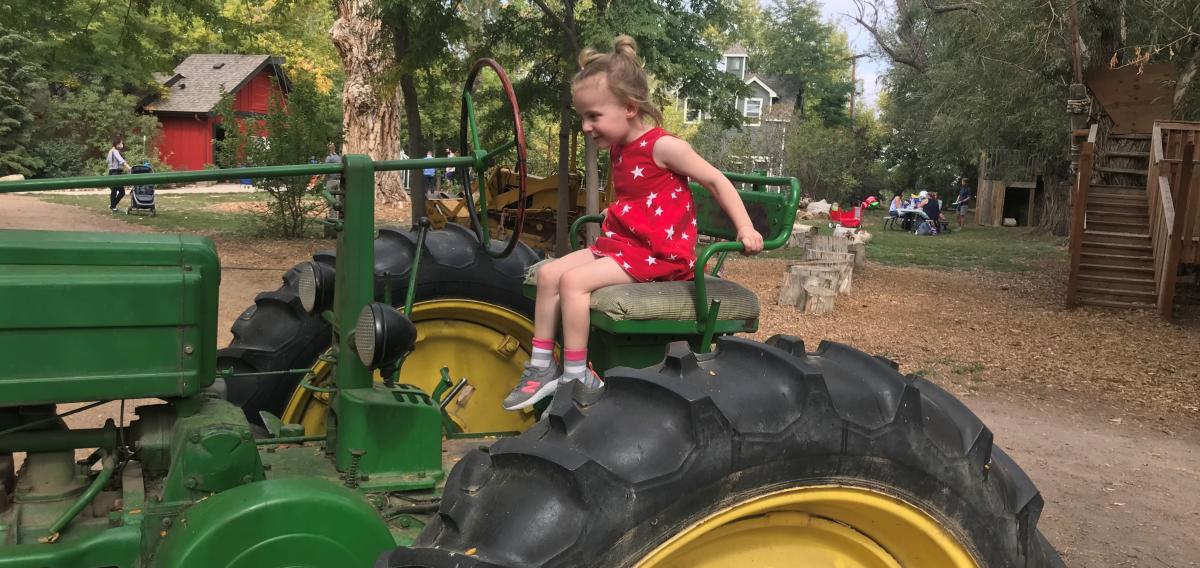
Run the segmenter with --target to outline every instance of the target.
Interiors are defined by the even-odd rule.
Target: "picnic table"
[[[914,223],[917,219],[927,220],[929,218],[921,208],[901,208],[897,210],[902,230],[915,230]]]

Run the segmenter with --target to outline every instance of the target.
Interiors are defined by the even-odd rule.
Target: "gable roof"
[[[722,55],[723,57],[728,56],[748,56],[748,52],[745,47],[738,43],[734,43],[726,49]]]
[[[778,99],[779,95],[769,86],[761,79],[757,75],[753,75],[745,81],[745,84],[756,83],[762,87],[772,99]]]
[[[285,62],[282,57],[265,55],[209,54],[192,54],[176,67],[172,76],[162,82],[164,88],[169,89],[169,94],[142,104],[146,111],[156,113],[210,113],[219,102],[222,91],[234,93],[247,83],[263,69],[270,66],[273,73],[279,78],[281,87],[285,93],[290,91],[290,83],[280,66]]]

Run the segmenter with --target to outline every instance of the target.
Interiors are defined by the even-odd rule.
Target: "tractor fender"
[[[379,554],[396,545],[387,527],[362,495],[328,481],[312,478],[293,478],[261,481],[240,486],[211,496],[186,509],[167,529],[149,564],[153,568],[216,568],[320,567],[369,566]]]

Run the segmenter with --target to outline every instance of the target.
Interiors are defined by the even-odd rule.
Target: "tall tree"
[[[764,16],[755,67],[769,74],[788,78],[798,84],[797,97],[794,107],[803,118],[809,110],[814,111],[827,123],[849,124],[847,101],[852,86],[850,82],[850,68],[852,57],[845,35],[833,26],[821,20],[820,8],[815,0],[776,0]]]
[[[34,128],[33,115],[30,109],[34,94],[38,89],[39,78],[34,67],[27,62],[24,56],[29,45],[27,39],[0,26],[0,175],[19,174],[28,175],[41,164],[31,156],[29,149]]]
[[[397,158],[399,154],[399,111],[402,101],[400,90],[386,84],[390,69],[395,66],[394,52],[386,47],[390,36],[374,13],[371,0],[336,0],[338,17],[328,33],[340,56],[345,75],[345,83],[342,91],[344,152],[365,154],[377,160]],[[376,173],[376,195],[384,201],[406,199],[399,174]]]

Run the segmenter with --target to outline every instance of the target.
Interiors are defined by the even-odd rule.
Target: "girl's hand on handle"
[[[753,227],[738,230],[737,239],[746,249],[741,253],[744,255],[753,255],[763,251],[763,237]]]

